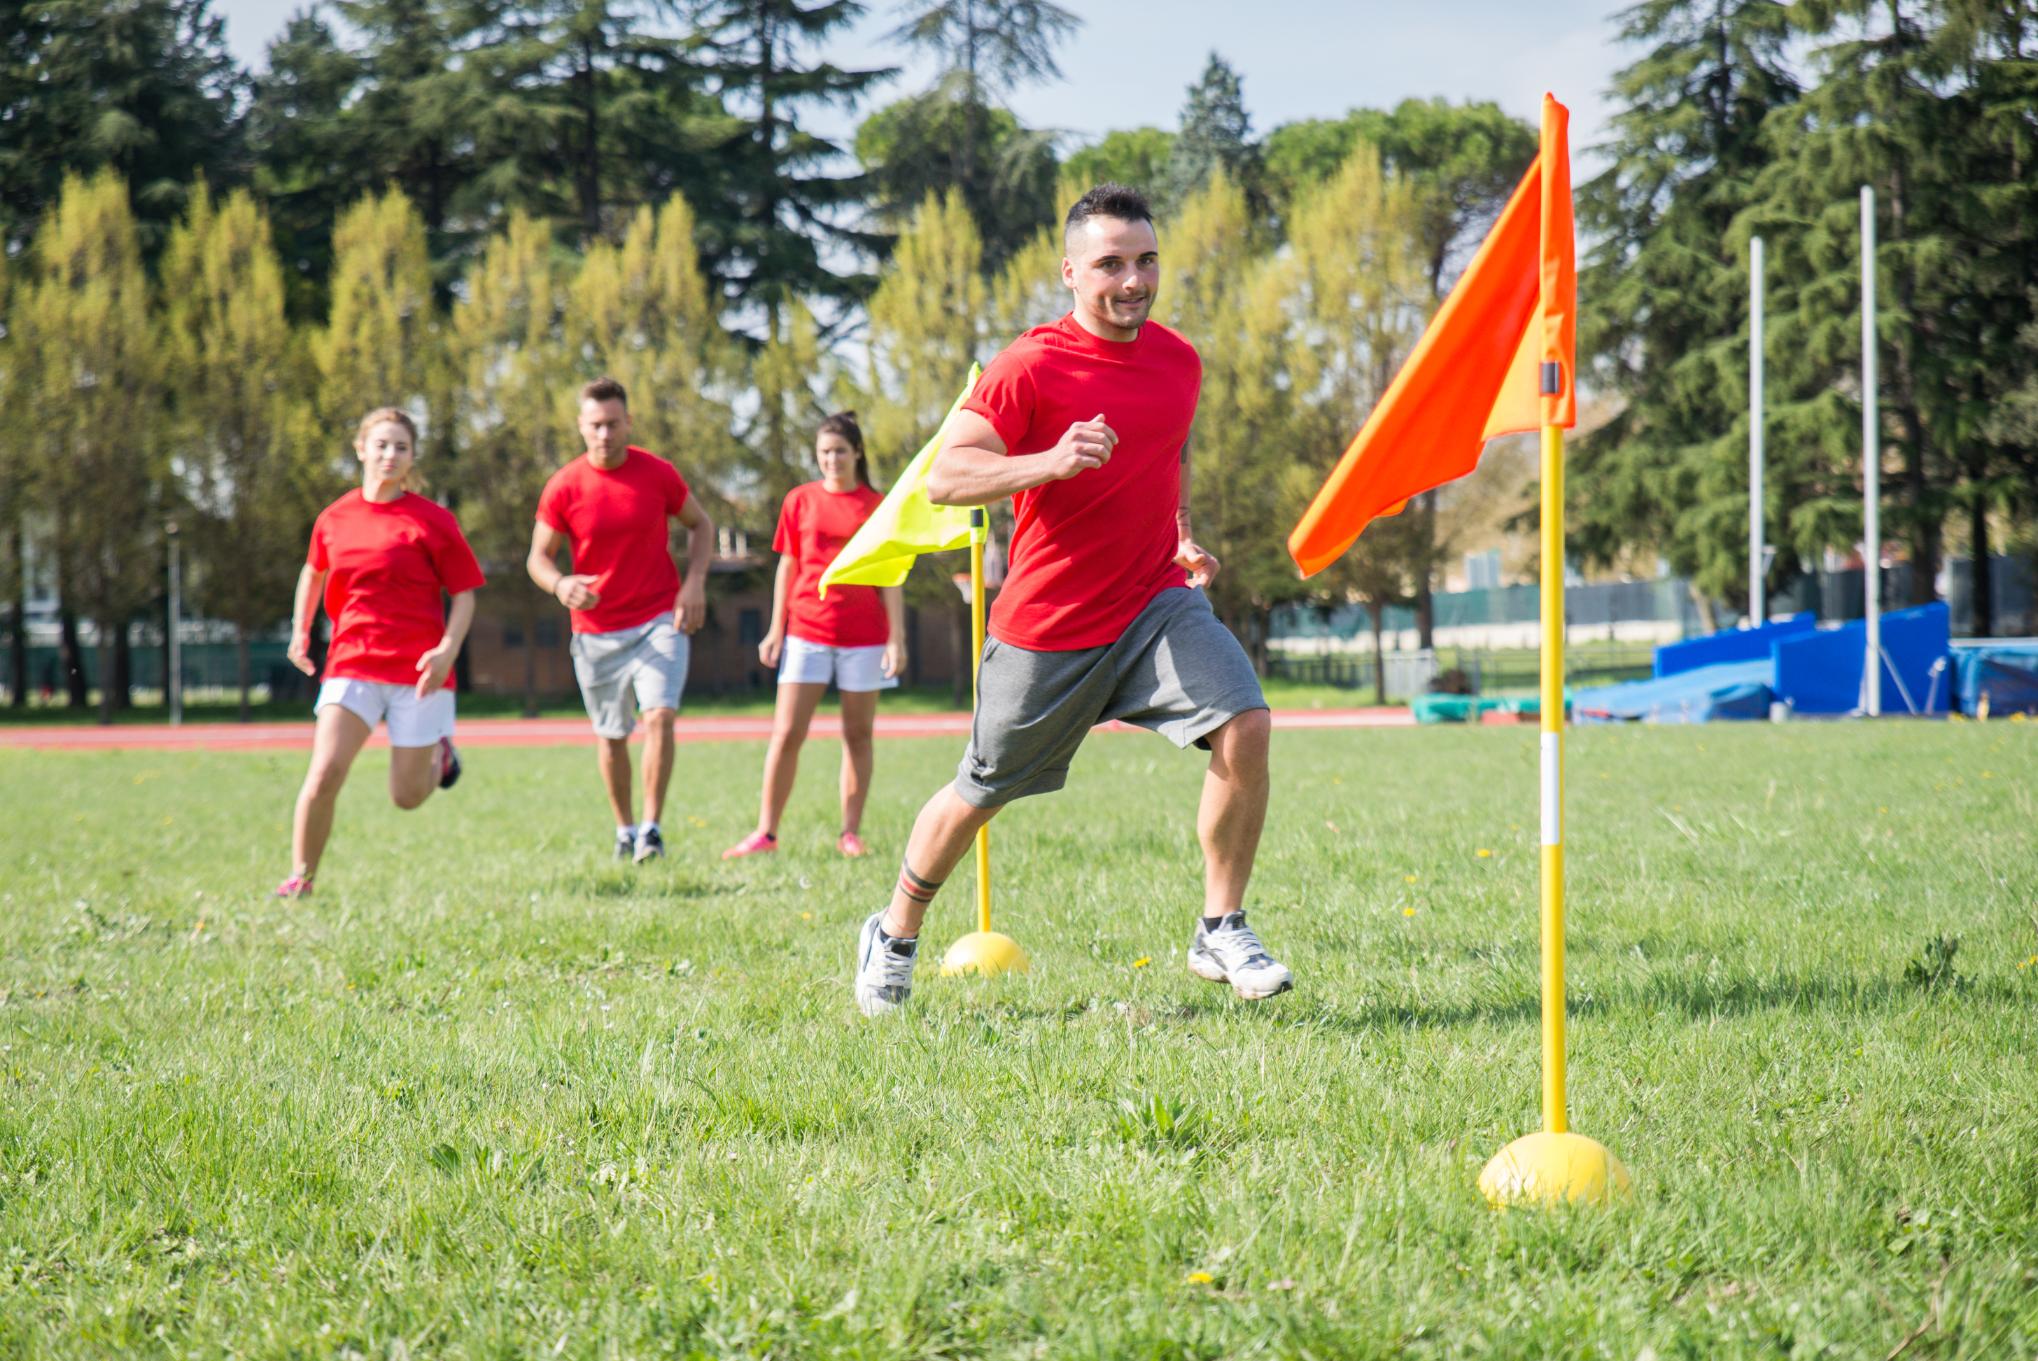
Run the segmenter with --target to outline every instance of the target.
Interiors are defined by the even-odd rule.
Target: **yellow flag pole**
[[[986,511],[979,506],[971,511],[970,558],[972,636],[972,714],[976,712],[979,701],[979,684],[986,629],[986,614],[984,568],[985,543],[987,536]],[[975,843],[977,874],[978,932],[988,934],[992,933],[989,825],[978,828]]]
[[[1543,1129],[1555,1135],[1567,1132],[1565,1052],[1564,883],[1562,821],[1564,694],[1564,656],[1563,437],[1561,427],[1546,424],[1542,430],[1541,502],[1541,595],[1540,722],[1541,908]]]
[[[943,976],[974,972],[987,977],[1009,972],[1026,972],[1030,964],[1024,952],[1012,938],[992,930],[989,828],[980,826],[976,836],[978,930],[958,939],[944,955],[940,965]],[[980,507],[971,510],[970,565],[972,637],[972,713],[979,703],[979,682],[986,632],[984,557],[988,533],[988,513]]]
[[[1563,436],[1561,427],[1546,422],[1542,428],[1540,558],[1541,583],[1540,758],[1542,1131],[1515,1140],[1489,1161],[1480,1177],[1480,1188],[1495,1206],[1527,1202],[1585,1201],[1604,1202],[1630,1191],[1630,1177],[1620,1160],[1596,1140],[1569,1132],[1566,1104],[1565,975],[1564,939],[1565,921],[1563,830],[1564,634]],[[1545,367],[1545,394],[1549,393],[1553,364]]]

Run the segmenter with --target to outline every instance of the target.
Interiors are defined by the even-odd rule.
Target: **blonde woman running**
[[[462,770],[452,739],[454,721],[453,666],[470,624],[483,574],[452,513],[406,487],[416,457],[417,430],[410,417],[398,409],[373,410],[362,421],[353,444],[362,464],[362,487],[337,499],[317,517],[296,591],[288,658],[307,676],[316,672],[308,651],[320,595],[332,624],[332,638],[317,699],[313,758],[295,807],[292,873],[274,890],[278,898],[309,895],[333,824],[336,801],[355,758],[379,721],[386,722],[391,749],[389,796],[401,810],[418,808],[436,788],[450,788]]]

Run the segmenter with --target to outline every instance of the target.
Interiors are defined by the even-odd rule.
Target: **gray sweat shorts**
[[[1075,651],[1034,651],[986,639],[971,737],[954,783],[957,794],[974,807],[987,808],[1064,787],[1074,753],[1093,726],[1116,719],[1158,732],[1182,748],[1206,744],[1205,736],[1241,713],[1268,707],[1250,661],[1233,635],[1214,615],[1202,590],[1170,587],[1148,604],[1114,644]]]
[[[569,652],[595,734],[614,741],[627,738],[634,728],[638,710],[678,709],[687,676],[690,650],[689,639],[676,628],[673,615],[667,613],[636,627],[607,633],[572,635]]]

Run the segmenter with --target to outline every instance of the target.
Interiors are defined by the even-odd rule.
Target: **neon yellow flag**
[[[824,599],[829,585],[902,586],[915,559],[921,554],[967,547],[970,539],[970,507],[937,506],[928,499],[925,487],[948,426],[976,383],[981,368],[973,364],[967,381],[934,435],[912,459],[885,498],[821,576],[820,592]]]

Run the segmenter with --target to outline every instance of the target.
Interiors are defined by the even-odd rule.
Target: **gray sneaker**
[[[888,942],[881,936],[880,925],[885,913],[882,908],[866,920],[860,931],[857,949],[854,989],[857,1004],[864,1015],[874,1017],[896,1010],[910,997],[918,941],[893,939]]]
[[[1223,918],[1216,930],[1205,930],[1200,921],[1186,960],[1191,973],[1207,981],[1230,984],[1239,998],[1246,1000],[1261,1000],[1289,990],[1294,983],[1291,972],[1270,956],[1253,930],[1247,925],[1244,912],[1235,912]]]

